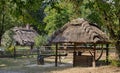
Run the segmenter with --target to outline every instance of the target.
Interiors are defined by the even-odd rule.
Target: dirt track
[[[67,69],[60,71],[54,71],[51,73],[120,73],[120,68],[118,68],[107,66],[102,66],[104,67],[91,68],[79,68],[81,67]]]

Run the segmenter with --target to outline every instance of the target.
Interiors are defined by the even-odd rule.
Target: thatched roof
[[[103,43],[108,42],[108,38],[106,34],[100,30],[100,29],[96,24],[92,24],[90,23],[86,20],[82,18],[78,18],[78,19],[73,20],[67,23],[61,28],[53,33],[49,40],[49,43],[53,43],[66,42],[71,42],[86,43]]]
[[[38,34],[34,29],[26,27],[27,28],[19,27],[15,27],[12,29],[15,34],[14,33],[13,38],[17,44],[21,45],[25,45],[29,46],[34,45],[34,40],[37,35],[38,37]]]

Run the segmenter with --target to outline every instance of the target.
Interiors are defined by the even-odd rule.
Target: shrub
[[[6,47],[8,48],[9,47],[13,44],[13,37],[12,39],[14,32],[11,30],[7,30],[9,31],[6,31],[2,37],[2,43],[1,44]]]
[[[120,61],[116,60],[112,60],[111,63],[111,65],[115,66],[120,67]]]
[[[45,36],[38,36],[36,37],[35,38],[35,47],[39,47],[45,44],[47,40]]]
[[[13,45],[5,49],[5,54],[9,56],[13,56],[14,54],[14,46]]]

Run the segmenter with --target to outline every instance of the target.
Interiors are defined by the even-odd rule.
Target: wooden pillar
[[[33,46],[34,45],[30,45],[30,54],[32,54]]]
[[[40,63],[39,58],[40,56],[39,51],[39,47],[37,47],[37,62],[38,66]]]
[[[76,44],[74,42],[74,47],[73,58],[73,67],[75,67],[75,62],[76,50]]]
[[[106,62],[108,66],[108,62],[109,52],[109,44],[106,44]]]
[[[16,57],[16,49],[14,45],[14,60]]]
[[[58,57],[58,43],[56,43],[56,50],[55,61],[55,67],[57,67],[58,59],[57,55]]]
[[[95,61],[96,57],[96,45],[94,44],[93,56],[93,62],[92,66],[95,67],[96,67],[96,59]]]

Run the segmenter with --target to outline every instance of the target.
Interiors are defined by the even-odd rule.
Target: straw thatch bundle
[[[87,43],[104,43],[108,41],[108,38],[106,34],[100,30],[100,29],[97,25],[89,23],[89,22],[82,18],[78,18],[78,19],[73,20],[67,23],[61,28],[53,33],[49,40],[49,43],[53,43],[54,41],[54,43],[65,42],[72,42]]]
[[[15,27],[12,29],[15,34],[14,33],[13,38],[17,44],[22,45],[30,46],[34,45],[35,40],[34,42],[34,40],[37,35],[38,37],[38,33],[33,29],[27,26],[26,28],[19,27]]]

